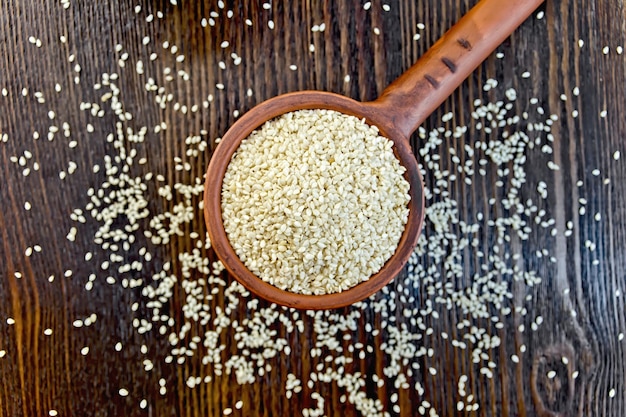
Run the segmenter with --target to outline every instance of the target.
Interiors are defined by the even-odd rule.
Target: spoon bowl
[[[386,88],[376,101],[362,103],[337,94],[318,91],[305,91],[286,94],[264,101],[242,116],[226,133],[213,154],[206,175],[204,201],[205,220],[212,246],[229,273],[254,294],[280,305],[303,309],[328,309],[346,306],[366,298],[379,290],[393,279],[402,269],[411,255],[419,237],[424,218],[424,184],[409,139],[418,126],[446,99],[481,62],[541,4],[544,0],[482,0],[422,56],[419,61]],[[382,135],[393,141],[393,150],[400,163],[406,168],[405,177],[410,185],[409,217],[396,251],[378,272],[365,281],[343,292],[320,295],[303,295],[282,290],[264,281],[249,271],[235,253],[224,229],[221,206],[221,198],[223,179],[231,159],[242,141],[266,122],[286,113],[304,109],[328,109],[357,117],[378,128]]]
[[[323,309],[336,308],[352,304],[378,291],[399,273],[412,253],[420,233],[424,215],[424,198],[422,178],[408,140],[372,103],[362,103],[337,94],[317,91],[305,91],[282,95],[263,102],[242,116],[223,137],[213,156],[207,174],[204,205],[206,221],[212,246],[230,274],[234,276],[249,290],[259,296],[281,305],[298,308],[315,309]],[[367,123],[378,127],[381,134],[394,142],[394,153],[406,170],[405,177],[410,185],[409,217],[395,253],[385,264],[381,270],[367,280],[343,292],[321,295],[304,295],[282,290],[262,280],[251,272],[237,256],[228,239],[223,224],[221,206],[222,181],[232,157],[242,141],[265,122],[286,113],[305,109],[328,109],[365,119]]]

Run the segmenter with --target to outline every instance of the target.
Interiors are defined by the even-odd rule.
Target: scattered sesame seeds
[[[129,395],[129,391],[128,390],[124,388],[120,388],[118,392],[120,396],[125,397]]]
[[[385,289],[385,295],[397,301],[381,301],[369,300],[352,308],[355,316],[341,317],[319,314],[292,318],[291,313],[275,307],[262,308],[239,286],[220,281],[219,275],[222,265],[205,265],[206,259],[203,251],[211,245],[199,232],[193,238],[183,226],[189,215],[198,209],[198,201],[194,200],[200,193],[201,184],[194,184],[195,178],[189,183],[168,184],[165,176],[156,173],[141,177],[137,189],[129,188],[135,197],[144,195],[145,191],[140,188],[151,182],[161,181],[159,195],[168,201],[185,200],[175,211],[163,213],[147,213],[145,217],[141,217],[142,207],[133,212],[136,227],[131,232],[113,231],[105,237],[93,237],[101,240],[99,244],[107,255],[114,255],[106,264],[109,269],[121,268],[130,272],[141,266],[116,259],[122,251],[133,253],[138,251],[135,243],[130,241],[134,234],[150,234],[149,239],[156,244],[167,244],[170,235],[187,232],[191,242],[197,243],[198,253],[192,251],[177,254],[184,271],[176,271],[169,265],[155,276],[152,283],[134,282],[129,278],[116,280],[111,277],[111,282],[129,288],[140,288],[143,295],[158,313],[153,320],[138,320],[132,324],[138,332],[156,331],[173,342],[169,363],[181,363],[181,359],[193,355],[203,355],[208,364],[221,365],[220,373],[235,375],[237,382],[254,383],[262,373],[271,372],[266,367],[269,361],[264,361],[264,356],[287,354],[289,350],[284,340],[271,334],[271,326],[283,325],[287,334],[308,323],[329,325],[338,334],[329,336],[330,330],[315,328],[313,343],[320,353],[313,353],[318,360],[325,361],[321,349],[330,350],[330,358],[338,364],[349,359],[366,358],[371,352],[371,346],[358,346],[350,342],[349,347],[353,349],[354,357],[333,348],[335,343],[350,341],[349,328],[359,321],[358,313],[365,308],[374,308],[385,321],[385,328],[367,322],[371,337],[384,337],[387,343],[382,352],[392,365],[384,370],[385,376],[397,383],[396,389],[409,383],[402,379],[410,376],[402,361],[395,356],[404,349],[421,349],[420,337],[437,336],[427,322],[437,316],[437,308],[458,308],[473,317],[489,318],[488,311],[495,306],[508,306],[512,304],[508,292],[510,283],[505,279],[500,288],[496,286],[497,281],[489,275],[491,270],[500,268],[494,265],[503,264],[500,273],[506,274],[508,263],[504,246],[491,248],[482,252],[475,249],[469,241],[478,240],[483,227],[496,232],[497,239],[517,235],[523,240],[527,239],[536,218],[541,217],[538,225],[549,224],[549,212],[539,217],[536,211],[538,203],[532,201],[527,205],[512,194],[506,196],[505,202],[513,208],[521,204],[520,217],[509,216],[496,217],[487,211],[476,216],[478,223],[472,220],[465,224],[461,214],[456,211],[452,184],[456,181],[475,183],[493,167],[498,179],[498,187],[505,190],[505,185],[516,190],[526,181],[522,159],[533,148],[539,149],[547,155],[551,154],[548,119],[541,120],[542,127],[523,128],[521,119],[527,120],[537,116],[533,113],[525,116],[509,113],[504,104],[482,102],[475,106],[476,117],[472,116],[472,125],[482,131],[487,138],[475,147],[473,142],[468,141],[469,147],[451,147],[457,153],[448,160],[458,172],[446,172],[443,163],[443,157],[437,160],[437,155],[449,151],[437,142],[449,137],[463,138],[469,126],[453,126],[458,122],[451,113],[443,116],[442,123],[453,125],[437,128],[431,132],[419,131],[420,138],[430,150],[430,155],[423,157],[425,166],[431,171],[435,182],[427,191],[429,203],[426,221],[433,239],[426,241],[422,238],[414,257],[409,264],[408,278],[398,286]],[[366,376],[352,375],[344,370],[331,372],[327,378],[325,372],[332,369],[328,366],[321,366],[320,370],[299,377],[305,381],[285,392],[299,393],[305,385],[320,392],[320,385],[332,381],[343,384],[348,381],[356,386],[347,389],[342,401],[352,403],[365,415],[373,414],[378,406],[382,410],[382,403],[376,398],[367,398],[371,394],[359,390],[358,385],[361,381],[369,383]],[[111,155],[112,160],[88,167],[94,174],[99,172],[107,177],[107,187],[96,187],[87,202],[93,206],[82,215],[75,214],[71,220],[81,224],[95,220],[103,224],[112,219],[121,218],[128,212],[110,213],[111,204],[103,202],[108,197],[122,198],[118,195],[98,195],[99,191],[115,185],[111,180],[129,178],[119,175],[123,168],[131,165],[113,161],[116,156],[122,161],[129,155]],[[479,259],[493,258],[495,263],[489,265],[476,277],[476,282],[488,289],[486,295],[472,288],[447,288],[448,277],[462,278],[458,263],[445,258],[446,251],[452,252],[453,256],[466,257],[456,250],[456,245],[465,248]],[[490,327],[472,329],[461,320],[459,331],[463,334],[455,340],[451,333],[441,337],[458,349],[465,349],[472,353],[479,343],[484,343],[488,348],[476,357],[480,364],[480,373],[486,376],[491,375],[489,356],[489,350],[500,343],[496,337],[486,335]],[[398,328],[388,317],[393,315],[400,304],[412,306],[409,293],[401,286],[424,285],[432,299],[425,298],[432,303],[420,311],[408,308],[402,313],[414,318],[414,327],[408,330]],[[183,321],[175,323],[165,308],[161,308],[177,289],[190,297],[186,302]],[[267,345],[259,350],[252,340],[244,340],[233,357],[223,355],[221,341],[225,335],[245,338],[252,334],[259,335]],[[195,297],[195,291],[203,285],[196,280],[196,276],[204,276],[217,293],[225,295],[225,309],[218,310],[211,302],[211,298]],[[185,159],[200,156],[206,148],[190,139],[185,148],[189,153],[181,154],[181,160],[174,162],[184,170],[192,165]],[[214,317],[220,324],[210,330],[215,333],[195,335],[186,325],[196,322],[211,326]],[[470,394],[456,404],[459,410],[473,411],[479,404],[470,404],[474,399]],[[414,364],[433,355],[428,350],[413,352],[407,363]],[[235,307],[240,303],[246,303],[251,314],[243,318],[250,321],[243,324],[242,318],[236,316]],[[436,272],[419,265],[418,258],[426,256],[444,272]],[[524,277],[511,272],[509,276],[524,282],[530,287],[541,281],[537,276]],[[180,114],[194,113],[199,107],[191,103],[177,103]],[[187,383],[194,387],[213,380],[207,375],[203,378],[192,376]],[[133,147],[132,139],[138,132],[125,135],[124,141],[113,144],[123,144],[127,150]],[[547,184],[543,187],[531,185],[538,190],[539,198],[549,198],[550,190]],[[219,14],[203,20],[202,27],[215,26]],[[315,403],[324,399],[321,395],[313,393],[310,415],[315,415]],[[507,90],[502,100],[514,101],[518,99],[515,90]],[[166,105],[173,106],[177,99],[167,100],[167,90],[158,93]],[[425,400],[418,407],[425,414],[435,409]],[[420,395],[424,395],[424,389],[419,382],[409,381]],[[128,65],[142,75],[145,70],[142,64]],[[75,240],[80,230],[82,238],[84,229],[79,227],[69,233]],[[489,81],[483,88],[485,92],[497,88],[497,80],[495,86]],[[74,127],[80,135],[85,129],[89,132],[94,129],[83,126]],[[392,392],[389,398],[393,404],[398,400],[398,392]],[[184,73],[171,72],[165,76],[184,78]],[[159,381],[161,395],[166,392],[165,381]],[[161,87],[153,83],[150,87],[155,95]],[[130,202],[141,206],[144,200],[138,197]],[[380,386],[385,384],[382,373],[375,383]],[[139,258],[149,260],[149,247]],[[240,109],[226,109],[237,118]],[[448,222],[459,226],[460,230],[448,229]],[[84,258],[87,263],[94,259],[90,251]],[[140,225],[141,219],[151,223],[150,228]],[[239,400],[233,407],[240,410],[244,404]],[[551,253],[540,251],[542,258],[548,259]],[[538,318],[529,326],[534,330],[539,324]],[[231,328],[232,321],[237,321],[241,329]],[[143,399],[139,404],[142,409],[147,407],[147,400]],[[214,99],[211,95],[205,102],[207,108]],[[159,124],[157,135],[168,127]],[[113,249],[116,233],[118,238],[118,249]],[[116,343],[115,351],[122,351],[122,344]],[[182,63],[185,56],[179,55],[174,59]],[[67,167],[64,177],[76,169]],[[371,7],[371,1],[362,6],[368,11]],[[326,26],[322,24],[315,31],[323,32]],[[247,90],[246,97],[253,97],[253,90]],[[147,46],[150,38],[144,37],[142,43]],[[449,246],[443,243],[444,237],[451,240]],[[510,360],[519,362],[519,356],[513,355]],[[127,53],[122,61],[133,60]],[[216,89],[221,90],[225,88],[223,84],[217,84]],[[81,320],[79,327],[87,324],[87,319]],[[429,368],[429,373],[437,374],[437,369]],[[150,60],[157,60],[157,54],[152,53]],[[418,24],[418,30],[424,30],[426,25]],[[309,50],[315,53],[315,45],[309,45]],[[172,331],[175,325],[183,330],[176,332]],[[350,77],[346,74],[343,82],[350,82]],[[497,329],[503,323],[494,323],[493,327]],[[538,12],[537,19],[543,18],[543,12]],[[501,59],[505,54],[500,52],[495,55]],[[228,67],[225,63],[218,66],[224,70]],[[173,227],[166,223],[175,218]],[[508,315],[507,310],[502,308],[502,316]],[[68,142],[77,147],[78,142],[73,140]],[[264,3],[263,8],[269,10],[269,3]],[[252,26],[252,21],[246,19],[246,25]],[[88,284],[93,288],[93,282],[90,276]],[[262,364],[258,363],[255,355],[259,355]],[[234,65],[240,57],[232,57]],[[153,17],[149,15],[145,21],[152,21]],[[44,98],[35,93],[35,97],[39,100]],[[37,252],[35,245],[29,253]],[[420,34],[415,34],[416,40],[421,39]],[[120,396],[124,390],[128,396],[128,390],[120,389]],[[376,28],[373,33],[380,34],[380,30]],[[559,169],[553,161],[551,167]],[[392,410],[399,411],[395,403]],[[96,265],[103,265],[101,258]],[[225,6],[224,2],[220,2],[222,10]],[[119,169],[118,173],[113,173],[114,168]],[[526,351],[524,345],[519,352]],[[164,14],[157,12],[160,19]],[[510,164],[514,167],[509,169],[506,164]],[[561,99],[565,101],[567,97],[563,95]],[[133,312],[138,310],[133,304]],[[112,132],[115,136],[121,132]],[[134,159],[135,164],[141,159]],[[122,104],[117,100],[116,106]],[[502,95],[501,90],[495,93]],[[92,210],[96,210],[91,218]],[[247,349],[252,353],[244,353]],[[177,47],[170,50],[178,51]],[[127,249],[122,249],[125,243]],[[206,317],[211,315],[211,321]],[[149,364],[145,369],[151,369]]]

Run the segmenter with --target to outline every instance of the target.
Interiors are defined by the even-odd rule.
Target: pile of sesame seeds
[[[523,289],[529,300],[542,278],[521,259],[521,249],[510,242],[525,243],[536,233],[570,236],[577,220],[571,219],[564,230],[559,230],[545,203],[552,195],[547,182],[527,183],[528,158],[540,156],[552,171],[560,168],[552,156],[552,125],[561,117],[580,117],[576,108],[568,115],[547,115],[535,98],[524,104],[530,110],[515,115],[516,90],[502,88],[496,80],[488,80],[482,88],[497,99],[475,99],[469,124],[455,124],[453,112],[443,116],[439,127],[419,130],[421,160],[427,183],[427,206],[425,230],[406,273],[373,298],[351,307],[348,312],[300,312],[261,303],[223,273],[223,266],[210,256],[210,244],[201,225],[194,223],[201,211],[202,173],[194,172],[190,158],[202,158],[208,147],[205,129],[185,137],[185,154],[170,161],[175,170],[190,173],[185,182],[177,182],[161,174],[147,171],[149,157],[143,145],[148,137],[158,140],[168,127],[165,122],[133,128],[140,115],[126,111],[118,81],[129,70],[146,76],[145,88],[159,108],[172,108],[184,116],[209,108],[214,96],[230,86],[219,83],[201,104],[180,104],[166,85],[157,85],[157,76],[117,45],[118,67],[103,75],[92,89],[100,95],[96,101],[82,103],[79,110],[94,118],[117,117],[106,138],[111,152],[91,167],[92,172],[104,174],[104,180],[85,191],[85,205],[74,209],[69,217],[77,224],[67,232],[68,243],[74,242],[86,223],[98,225],[98,231],[90,237],[106,258],[84,284],[87,292],[103,282],[140,291],[149,312],[132,305],[137,334],[159,333],[171,347],[165,363],[182,365],[193,357],[200,357],[205,368],[185,381],[190,389],[230,374],[241,384],[252,384],[274,369],[278,360],[292,353],[286,336],[300,335],[312,327],[311,373],[288,375],[282,388],[287,399],[308,389],[312,405],[301,412],[307,416],[323,415],[327,405],[321,393],[326,385],[335,384],[343,393],[340,399],[366,416],[385,415],[399,411],[398,393],[413,389],[421,399],[417,409],[420,415],[438,415],[424,389],[428,375],[435,377],[443,370],[431,366],[429,361],[436,353],[427,343],[434,338],[447,341],[453,348],[467,351],[476,367],[471,371],[489,379],[497,372],[493,354],[502,341],[496,334],[506,326],[511,315],[524,316],[531,314],[513,295],[513,285]],[[502,202],[509,212],[478,213],[469,219],[457,208],[462,197],[455,184],[484,185],[495,177],[495,189],[485,197],[491,207]],[[457,410],[476,411],[480,406],[473,375],[457,375]],[[78,146],[76,125],[73,130],[50,109],[47,137],[50,142],[61,132],[71,150]],[[384,355],[382,373],[362,374],[350,371],[350,364],[375,354]],[[165,259],[159,272],[147,277],[141,272],[161,247],[175,250],[176,259]],[[10,157],[25,177],[41,168],[30,150]],[[441,311],[457,310],[459,319],[452,332],[436,333]],[[178,70],[163,68],[164,80],[194,81],[181,65]],[[202,26],[214,27],[218,19],[230,14],[222,1]],[[179,65],[186,60],[176,46],[165,41],[161,46]],[[71,159],[58,175],[69,182],[78,167]],[[548,248],[537,247],[536,257],[552,264],[557,260]],[[190,251],[172,247],[172,236],[182,237],[192,243]],[[76,329],[94,324],[97,316],[93,314],[72,321]],[[149,205],[156,194],[162,201],[175,202],[168,211]],[[367,386],[389,387],[389,399],[377,397]],[[149,373],[155,368],[146,348],[142,347],[144,369]],[[244,407],[240,399],[222,411],[226,416]],[[81,66],[77,62],[72,69],[72,82],[80,84]],[[535,332],[544,321],[539,315],[526,320]],[[173,298],[180,294],[184,301],[180,311],[171,311]],[[23,253],[31,257],[41,251],[40,245],[30,245]],[[515,363],[527,352],[524,343],[510,359]],[[160,377],[158,390],[163,396],[167,392],[166,379]],[[485,140],[472,140],[471,130],[484,132]],[[580,197],[580,216],[587,215],[587,201]],[[602,184],[608,182],[596,168],[591,174]],[[584,244],[591,254],[596,250],[596,243],[587,239]],[[124,253],[130,251],[138,255],[135,261],[128,263]],[[355,335],[364,326],[367,341],[360,341]],[[312,32],[324,32],[325,23],[313,25]],[[129,396],[129,387],[119,387],[119,396]],[[468,278],[466,264],[474,264],[474,275]],[[33,93],[39,104],[46,104],[42,93]],[[43,47],[38,37],[28,39],[37,48]],[[232,65],[239,65],[242,59],[232,52]],[[147,399],[136,399],[139,408],[147,408]],[[94,252],[84,254],[85,262],[93,262]],[[459,140],[453,147],[447,147],[449,137]],[[237,354],[226,351],[235,340]],[[399,314],[407,319],[404,324],[395,323]],[[86,124],[83,132],[92,133],[93,124]],[[79,353],[89,355],[89,346],[83,346]],[[613,151],[614,161],[620,160],[620,150]],[[520,79],[530,79],[531,72],[523,72]],[[160,55],[153,51],[149,60],[156,61]],[[26,98],[30,91],[24,87],[19,93]],[[266,21],[269,31],[275,27],[272,20]],[[7,134],[1,134],[3,144],[10,140]],[[601,213],[594,212],[593,219],[601,221]],[[72,270],[65,270],[64,278],[72,277]],[[521,323],[516,329],[522,334],[526,328]],[[226,49],[231,46],[225,39],[220,46]],[[38,140],[41,133],[33,131],[33,139]],[[146,237],[150,245],[137,244]],[[149,14],[145,19],[148,24],[155,18]],[[7,350],[0,350],[0,358],[7,356]],[[606,47],[601,50],[605,55],[612,51]],[[578,86],[570,94],[579,96]],[[560,98],[566,102],[569,91]],[[70,0],[61,2],[68,9]],[[113,349],[123,350],[120,342]]]
[[[266,122],[242,141],[228,165],[222,184],[221,205],[224,228],[230,243],[240,259],[253,274],[280,289],[296,293],[321,295],[345,291],[375,275],[395,252],[408,219],[409,184],[403,175],[406,170],[394,154],[392,141],[380,135],[377,128],[356,117],[325,109],[292,111]]]

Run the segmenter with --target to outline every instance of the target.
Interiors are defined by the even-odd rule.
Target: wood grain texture
[[[199,158],[185,158],[185,138],[204,129],[212,142],[235,121],[234,109],[243,112],[278,94],[307,89],[336,92],[361,101],[373,100],[476,2],[468,0],[390,1],[387,13],[377,1],[366,11],[358,0],[273,2],[267,11],[261,1],[226,2],[233,15],[205,28],[199,23],[213,11],[224,14],[213,1],[114,1],[72,1],[67,11],[57,1],[9,0],[0,3],[0,88],[8,91],[0,97],[0,132],[9,138],[0,148],[0,349],[6,352],[0,359],[0,417],[43,416],[53,409],[61,416],[219,416],[241,398],[245,406],[232,415],[260,416],[301,415],[303,408],[315,405],[308,387],[288,401],[283,394],[287,374],[309,375],[314,365],[310,358],[313,328],[290,334],[277,325],[278,335],[288,339],[293,353],[270,361],[273,369],[252,385],[238,385],[233,376],[214,376],[213,381],[190,390],[185,383],[190,375],[206,375],[207,369],[196,356],[179,366],[163,362],[171,347],[159,333],[138,334],[132,320],[152,314],[139,290],[122,289],[116,270],[102,271],[100,266],[109,256],[92,238],[99,225],[91,220],[81,225],[73,243],[65,237],[76,223],[69,218],[73,209],[85,206],[88,188],[103,184],[105,168],[94,174],[91,168],[114,150],[105,137],[115,130],[116,117],[110,112],[100,119],[80,109],[80,102],[96,102],[102,95],[92,87],[107,73],[120,72],[118,83],[125,110],[135,116],[129,127],[168,125],[165,131],[146,140],[140,149],[150,162],[135,167],[137,176],[150,172],[163,175],[167,183],[188,182],[205,172],[211,149]],[[529,314],[514,310],[502,329],[489,328],[502,342],[490,355],[496,366],[492,380],[482,377],[469,352],[454,347],[440,336],[443,331],[452,339],[461,334],[457,324],[469,318],[455,309],[440,311],[440,318],[426,323],[434,332],[419,344],[434,351],[414,377],[425,389],[421,397],[413,389],[399,392],[400,416],[416,415],[423,399],[431,403],[441,416],[623,416],[626,412],[626,349],[617,334],[626,331],[626,166],[613,158],[615,150],[626,156],[626,54],[617,55],[616,46],[626,46],[626,10],[621,0],[546,1],[543,20],[532,17],[499,48],[505,58],[490,57],[423,125],[426,130],[442,126],[441,116],[452,111],[454,124],[470,125],[471,141],[486,141],[486,134],[470,122],[473,98],[502,99],[502,94],[481,90],[487,78],[499,79],[501,91],[512,86],[518,92],[512,114],[535,111],[537,105],[561,116],[553,125],[553,160],[561,169],[548,170],[546,155],[528,161],[526,196],[538,197],[531,185],[544,180],[551,192],[546,200],[537,200],[561,232],[573,221],[573,235],[550,237],[550,228],[536,228],[525,243],[511,239],[510,250],[523,252],[519,268],[537,271],[543,283],[530,289],[517,282],[511,283],[514,305],[523,305]],[[485,196],[498,195],[495,171],[486,180],[469,186],[460,180],[451,185],[462,218],[507,212],[500,200],[490,206]],[[193,251],[193,241],[175,235],[170,245],[154,247],[142,236],[153,255],[140,274],[150,278],[170,259],[174,270],[182,266],[177,254]],[[331,383],[320,387],[327,415],[358,415],[354,407],[341,402],[342,389]],[[134,65],[139,58],[156,83],[174,94],[173,101],[162,110]],[[481,405],[480,412],[456,411],[459,376],[468,375],[467,389]],[[353,371],[382,373],[386,357],[378,350],[353,365]],[[369,394],[380,398],[392,415],[392,381],[381,387],[366,387]],[[150,189],[150,209],[159,213],[173,210],[176,202],[158,198],[157,189]],[[186,236],[192,230],[203,232],[202,210],[197,210],[192,221],[181,226]],[[179,289],[168,307],[180,322],[185,294]],[[379,347],[383,340],[359,329],[352,338]],[[471,285],[477,263],[469,258],[461,286]],[[446,151],[459,141],[444,137],[440,158],[450,164],[453,156]],[[77,329],[72,323],[96,313],[97,322]],[[426,285],[415,290],[416,304],[425,309]],[[382,318],[373,311],[364,311],[362,321],[381,323]],[[190,171],[176,170],[173,161],[177,156],[190,163]],[[486,254],[496,239],[487,234],[480,242]],[[556,262],[537,255],[535,248],[547,248]],[[58,172],[67,171],[73,161],[77,170],[62,181]],[[91,273],[98,275],[91,292],[84,289]],[[422,138],[411,138],[419,162]],[[117,63],[125,51],[130,57],[123,71]],[[46,138],[51,125],[60,129],[51,142]],[[151,358],[155,369],[144,372],[143,359]],[[63,137],[62,122],[71,125],[71,138]],[[31,152],[23,167],[11,160]],[[241,65],[232,64],[231,50],[243,57]],[[165,41],[181,50],[173,54],[162,47]],[[535,332],[530,327],[538,315],[544,320]],[[232,340],[225,340],[229,354],[238,351]],[[166,381],[167,393],[159,394],[159,379]],[[311,32],[312,25],[326,24],[324,32]],[[43,250],[26,256],[27,248],[37,245]],[[186,114],[174,108],[174,101],[188,107]],[[138,253],[128,253],[127,262],[140,260]],[[113,286],[106,283],[107,274],[118,280]],[[523,347],[518,364],[510,360]],[[94,253],[91,262],[83,260],[86,252]],[[129,390],[129,396],[119,396],[120,387]],[[35,92],[41,92],[46,103],[39,103]],[[276,25],[271,32],[266,25],[270,18]],[[415,28],[420,21],[427,26],[422,32]],[[578,214],[584,197],[586,214]],[[227,71],[219,68],[220,60],[228,63]],[[436,181],[426,173],[427,187]],[[484,327],[487,318],[471,323]],[[172,68],[171,81],[163,68]],[[188,81],[176,72],[185,69]],[[204,109],[209,93],[214,100]],[[227,38],[231,48],[219,46]],[[145,397],[147,409],[138,408]]]

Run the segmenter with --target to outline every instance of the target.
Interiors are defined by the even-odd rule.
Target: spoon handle
[[[429,115],[533,12],[545,0],[482,0],[475,6],[454,26],[440,39],[410,68],[385,89],[379,98],[371,104],[408,138]]]

